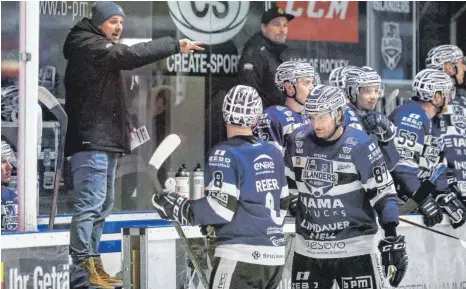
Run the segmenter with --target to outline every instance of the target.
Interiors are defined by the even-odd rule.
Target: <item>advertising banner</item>
[[[291,40],[317,41],[359,43],[359,13],[358,2],[340,1],[278,1],[277,6],[284,8],[286,12],[296,17],[290,22],[289,27],[288,39]]]
[[[51,246],[49,247],[37,247],[8,249],[2,250],[3,278],[3,284],[2,288],[9,289],[33,289],[38,288],[69,289],[69,263],[68,246]]]
[[[369,43],[368,52],[370,56],[370,65],[380,73],[383,79],[392,80],[408,80],[412,79],[415,65],[415,58],[413,54],[413,47],[415,47],[416,38],[413,24],[414,14],[414,2],[404,1],[376,1],[372,2],[367,2],[368,24],[367,26],[369,38]]]
[[[323,82],[328,84],[328,77],[331,71],[336,68],[349,65],[362,66],[366,65],[366,31],[365,27],[361,27],[358,23],[364,23],[365,15],[361,15],[360,10],[361,2],[343,1],[278,1],[277,6],[283,8],[286,13],[296,16],[289,24],[288,29],[288,37],[287,44],[289,48],[288,57],[289,60],[307,62],[314,66],[320,75]]]

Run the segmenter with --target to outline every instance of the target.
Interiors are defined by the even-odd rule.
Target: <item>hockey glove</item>
[[[402,280],[406,272],[408,264],[408,259],[406,251],[406,246],[405,239],[404,235],[400,235],[395,237],[391,236],[386,237],[379,241],[378,248],[381,253],[382,264],[384,276],[389,278],[389,282],[393,287],[397,287]]]
[[[191,206],[193,201],[179,195],[173,192],[165,192],[160,195],[154,195],[152,199],[152,204],[156,209],[161,218],[174,220],[178,222],[183,225],[189,225],[193,219],[192,215]]]
[[[363,117],[362,115],[361,121],[365,129],[368,134],[373,134],[377,137],[378,141],[386,143],[393,139],[396,133],[396,128],[390,120],[383,114],[376,111],[368,111]]]
[[[420,213],[424,216],[424,222],[427,227],[431,227],[441,222],[443,218],[443,214],[440,207],[430,195],[429,194],[419,205],[419,209]]]
[[[291,195],[289,206],[289,211],[291,215],[291,216],[296,217],[297,206],[298,204],[299,194],[295,195]]]
[[[449,189],[456,194],[456,196],[463,205],[464,206],[466,207],[466,192],[463,194],[459,188],[456,178],[454,178],[453,182],[449,180]]]
[[[452,227],[455,229],[463,225],[466,221],[466,208],[457,197],[456,193],[447,191],[443,194],[441,194],[436,197],[436,201],[445,213],[449,216],[451,223]]]

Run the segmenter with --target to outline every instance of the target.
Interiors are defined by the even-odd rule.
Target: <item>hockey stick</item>
[[[453,236],[449,234],[437,230],[421,225],[403,218],[399,218],[399,220],[403,222],[420,228],[425,229],[432,232],[448,237],[454,239],[459,240],[462,246],[462,247],[466,248],[466,241],[458,237]]]
[[[53,193],[51,206],[51,210],[49,220],[49,230],[53,229],[54,225],[54,221],[56,216],[57,210],[57,204],[59,189],[60,181],[62,174],[63,170],[64,154],[64,147],[67,129],[68,118],[66,113],[63,108],[58,101],[46,88],[39,86],[38,91],[38,95],[39,101],[47,107],[54,115],[60,123],[60,141],[58,149],[58,154],[56,164],[55,177],[53,189]]]
[[[149,164],[154,168],[150,174],[152,180],[156,190],[156,195],[164,191],[163,189],[157,175],[158,171],[163,163],[173,152],[176,148],[180,145],[181,141],[178,135],[174,134],[170,134],[170,135],[166,137],[158,147],[150,159]],[[173,224],[178,234],[183,245],[187,251],[189,258],[193,264],[196,271],[205,289],[209,288],[209,283],[204,273],[201,268],[199,263],[192,250],[185,235],[183,230],[178,222],[174,221],[173,220]]]
[[[409,213],[416,209],[418,205],[413,199],[409,199],[400,207],[399,211],[399,215],[404,215]],[[448,167],[444,164],[440,164],[440,165],[431,176],[428,181],[430,182],[433,187],[435,183],[435,182],[438,178],[447,168]]]
[[[396,89],[394,90],[388,95],[387,100],[385,104],[386,107],[388,103],[389,104],[398,97],[399,93],[399,89]]]
[[[154,168],[151,171],[151,176],[158,194],[163,191],[163,189],[158,178],[158,171],[167,158],[169,157],[180,144],[181,140],[177,134],[171,134],[165,138],[157,148],[148,163]]]
[[[384,113],[385,108],[387,108],[391,103],[393,101],[398,97],[399,93],[399,89],[394,89],[387,97],[384,106],[382,109],[382,113]]]

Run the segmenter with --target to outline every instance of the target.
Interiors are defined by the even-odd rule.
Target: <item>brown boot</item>
[[[123,280],[118,279],[110,277],[108,273],[106,273],[103,267],[102,261],[100,257],[95,257],[93,258],[96,271],[99,276],[106,281],[111,284],[122,284],[123,282]]]
[[[114,288],[114,286],[109,283],[100,276],[96,271],[93,258],[90,258],[80,264],[80,266],[86,270],[88,272],[89,276],[89,282],[91,287],[105,288],[106,289]]]

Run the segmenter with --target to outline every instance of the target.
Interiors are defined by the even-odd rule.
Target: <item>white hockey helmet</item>
[[[335,69],[330,73],[329,80],[329,85],[337,87],[343,89],[346,87],[346,77],[348,70],[357,67],[355,66],[346,66],[344,67],[339,67]]]
[[[286,91],[285,90],[284,85],[285,82],[289,82],[294,86],[296,86],[298,78],[305,77],[310,77],[314,79],[315,75],[315,69],[309,63],[305,62],[300,62],[288,61],[281,64],[277,69],[275,75],[275,84],[278,90],[282,92]]]
[[[429,51],[426,60],[426,68],[434,69],[442,71],[444,70],[444,63],[450,62],[455,66],[458,60],[464,57],[462,50],[458,46],[454,45],[441,45],[433,48]]]
[[[15,153],[9,144],[4,140],[2,140],[1,143],[1,159],[2,163],[5,161],[7,161],[14,166],[16,166],[16,157]]]
[[[332,86],[324,85],[317,85],[312,91],[306,101],[304,107],[304,112],[310,116],[325,113],[329,113],[335,118],[339,109],[344,112],[346,105],[346,98],[344,92],[340,89],[336,87]]]
[[[338,79],[342,69],[345,68],[340,66],[334,69],[330,72],[329,79],[329,85],[337,87],[339,87],[338,84],[337,79]]]
[[[242,85],[237,85],[230,89],[230,91],[225,96],[222,109],[224,121],[228,124],[232,124],[250,128],[256,124],[263,111],[261,98],[257,92],[253,87]]]
[[[413,93],[413,97],[422,101],[428,102],[432,101],[437,91],[442,93],[442,97],[449,96],[450,99],[454,99],[456,93],[456,89],[450,76],[443,72],[438,70],[432,69],[423,69],[415,76],[412,87]]]
[[[18,118],[19,100],[19,90],[18,86],[10,86],[8,87],[2,88],[1,93],[1,117],[2,121],[13,122],[17,122]]]
[[[379,74],[375,70],[367,66],[362,67],[353,67],[348,69],[346,75],[346,86],[344,90],[350,101],[355,105],[357,101],[357,98],[360,94],[359,89],[362,87],[377,85],[379,85],[379,98],[383,96],[384,92],[384,85],[382,84],[382,80]]]

